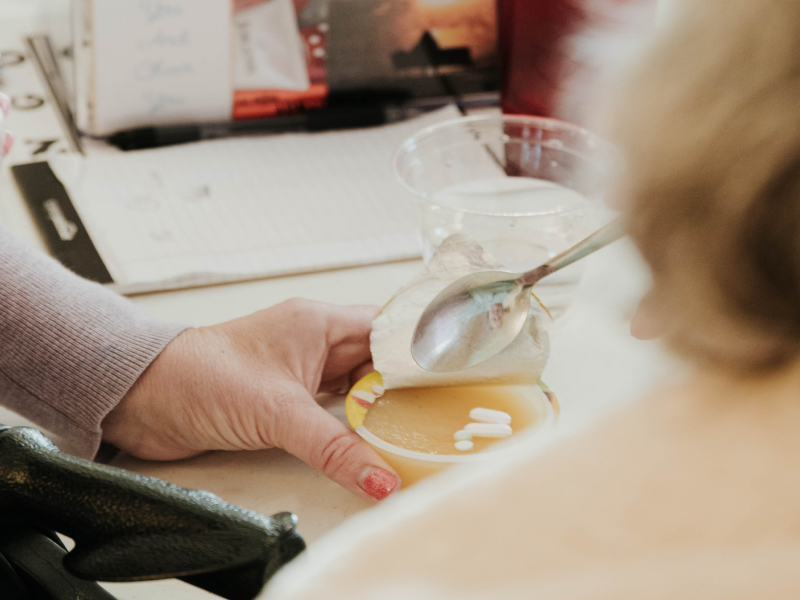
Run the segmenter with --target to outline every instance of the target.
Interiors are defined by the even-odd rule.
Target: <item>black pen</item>
[[[107,142],[123,150],[145,149],[218,138],[265,133],[279,133],[303,131],[312,132],[375,126],[400,121],[421,114],[423,109],[368,105],[325,109],[296,115],[216,123],[145,127],[117,132],[106,139]]]

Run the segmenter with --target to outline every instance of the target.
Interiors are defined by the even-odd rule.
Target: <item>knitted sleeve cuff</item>
[[[100,445],[102,420],[118,403],[146,368],[186,326],[158,321],[119,295],[73,274],[51,258],[24,244],[0,226],[0,403],[38,424],[66,441],[65,449],[83,457],[92,458]]]

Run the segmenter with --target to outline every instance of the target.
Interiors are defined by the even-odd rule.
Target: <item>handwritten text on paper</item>
[[[93,3],[94,47],[96,70],[95,133],[108,133],[129,127],[230,119],[232,96],[229,67],[230,15],[230,0],[97,0]]]

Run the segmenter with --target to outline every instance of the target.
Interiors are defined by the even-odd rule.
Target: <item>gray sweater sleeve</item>
[[[68,451],[87,458],[94,457],[100,444],[102,420],[121,399],[145,369],[184,327],[159,321],[151,317],[127,300],[101,286],[78,277],[44,254],[26,245],[0,225],[0,403],[62,438]]]

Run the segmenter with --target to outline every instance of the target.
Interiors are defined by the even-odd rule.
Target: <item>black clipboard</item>
[[[46,161],[12,166],[11,172],[36,224],[43,236],[50,254],[75,273],[87,279],[103,284],[110,284],[114,281],[83,224],[65,188]]]

